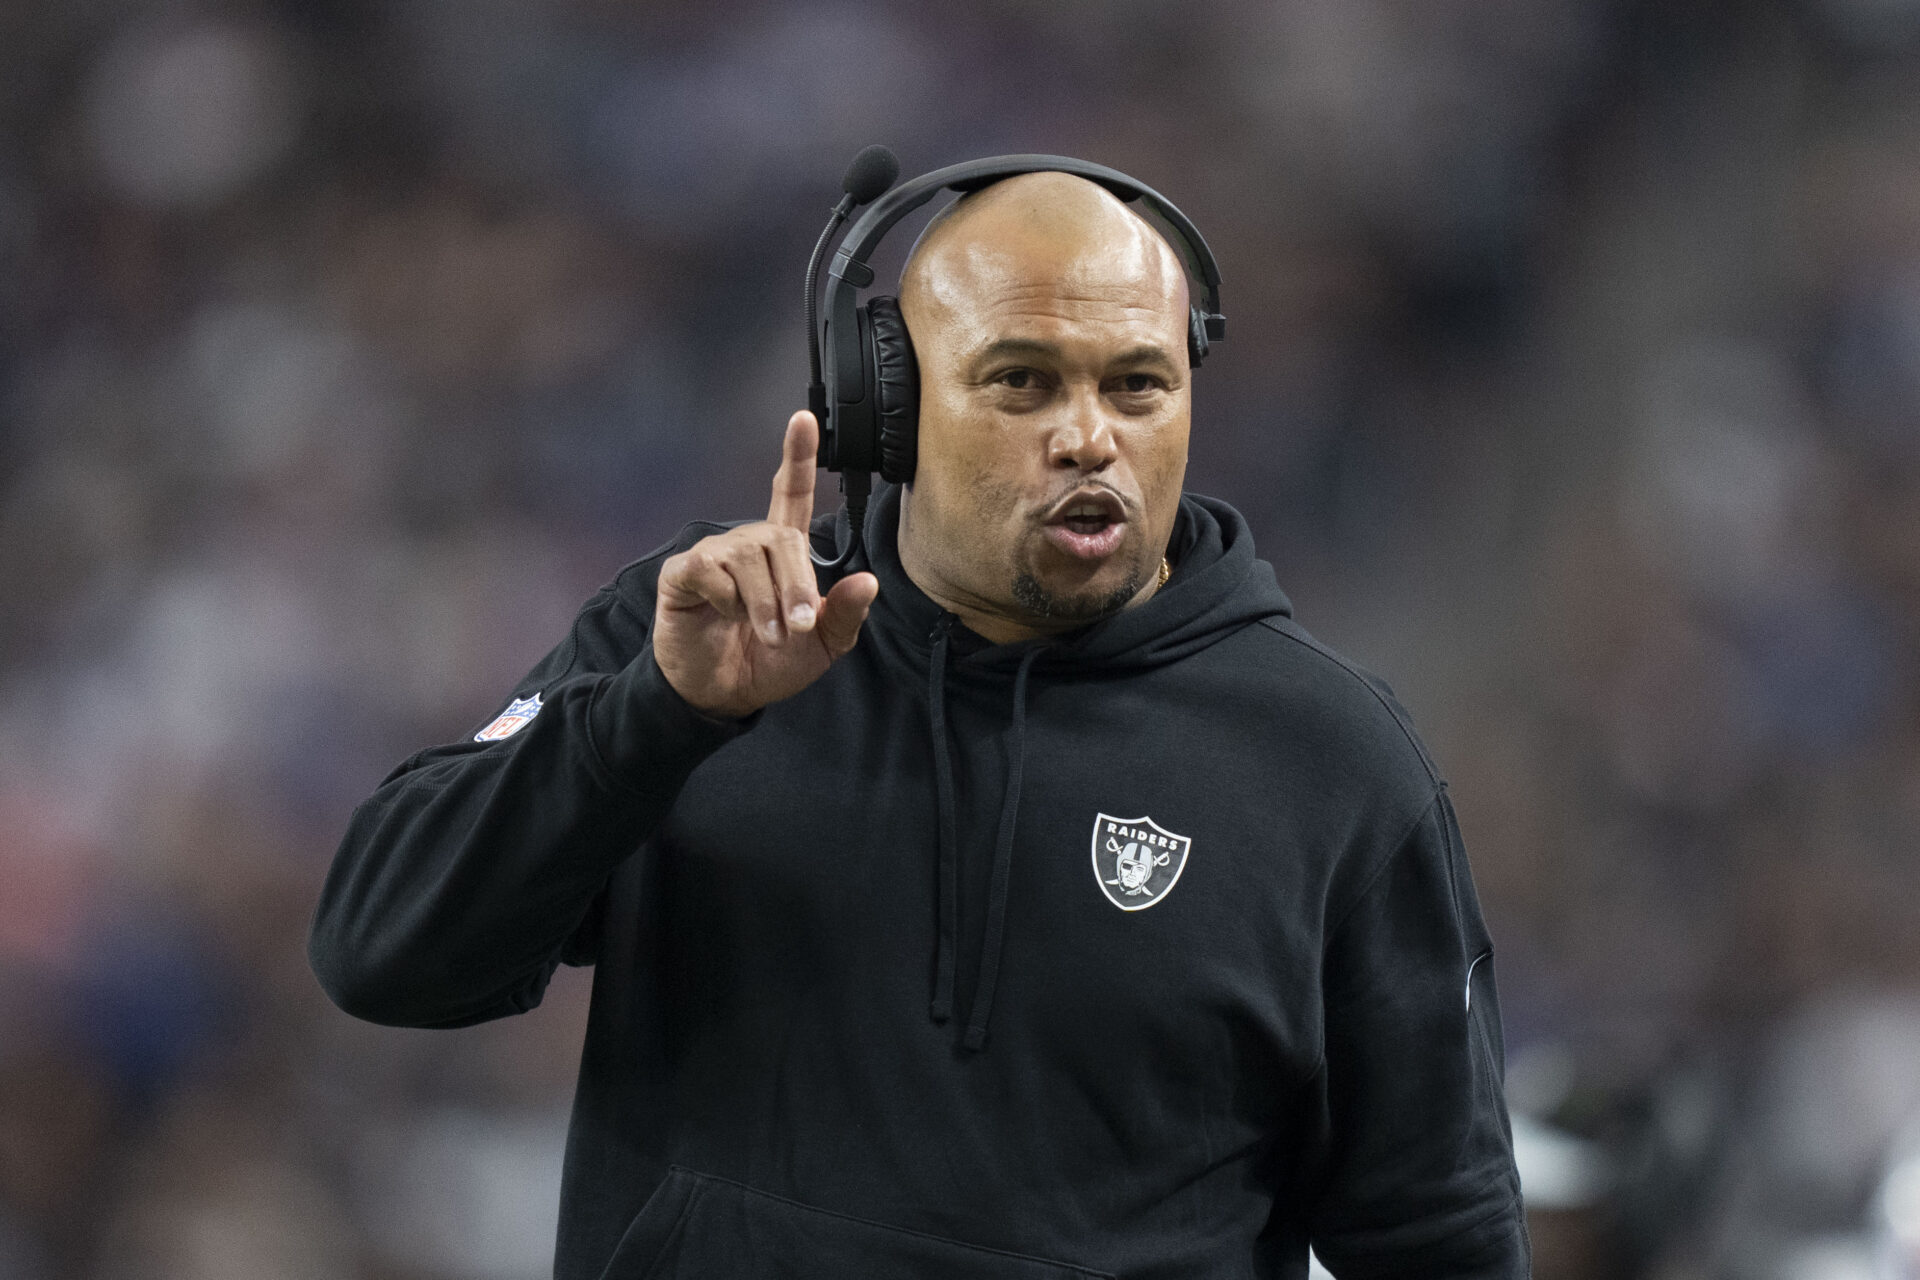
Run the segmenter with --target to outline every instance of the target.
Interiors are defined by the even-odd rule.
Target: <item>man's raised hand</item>
[[[660,571],[653,635],[654,658],[670,684],[689,704],[713,716],[740,717],[796,693],[823,675],[833,661],[851,650],[878,591],[877,578],[865,571],[842,578],[822,599],[808,548],[808,528],[813,512],[818,426],[812,414],[801,410],[789,420],[767,519],[708,537],[665,561]]]

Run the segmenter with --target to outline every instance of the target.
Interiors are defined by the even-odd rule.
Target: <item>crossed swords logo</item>
[[[1166,865],[1170,860],[1170,853],[1162,851],[1157,857],[1149,855],[1137,842],[1130,841],[1123,847],[1114,837],[1108,836],[1105,843],[1108,851],[1116,854],[1117,878],[1103,881],[1107,884],[1121,887],[1128,896],[1137,896],[1149,892],[1147,885],[1154,867]]]

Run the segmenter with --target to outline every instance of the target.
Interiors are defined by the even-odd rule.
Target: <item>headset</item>
[[[808,404],[822,430],[818,465],[840,473],[849,527],[849,543],[833,558],[812,557],[823,568],[847,568],[859,555],[872,471],[891,483],[909,483],[915,471],[919,388],[916,357],[895,296],[874,296],[862,306],[857,295],[876,278],[867,262],[888,230],[945,189],[967,194],[1009,177],[1034,172],[1063,172],[1091,180],[1127,203],[1140,202],[1172,231],[1174,248],[1202,290],[1202,301],[1189,307],[1188,352],[1191,367],[1199,367],[1212,344],[1225,338],[1217,263],[1199,231],[1176,206],[1148,186],[1117,170],[1070,157],[1039,154],[1007,155],[976,160],[935,170],[895,187],[899,162],[886,147],[870,146],[856,156],[843,181],[844,194],[816,245],[808,268],[806,309],[811,370]],[[818,271],[834,231],[856,207],[870,204],[842,240],[828,273],[823,318],[816,312]]]

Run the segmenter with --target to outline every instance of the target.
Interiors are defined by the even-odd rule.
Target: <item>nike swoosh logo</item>
[[[1467,1012],[1471,1012],[1471,982],[1474,971],[1480,963],[1490,957],[1492,951],[1486,951],[1472,961],[1467,972],[1465,988],[1465,1007]]]

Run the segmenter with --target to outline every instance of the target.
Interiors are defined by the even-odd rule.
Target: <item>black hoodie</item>
[[[1338,1277],[1524,1277],[1527,1249],[1501,1086],[1501,1035],[1487,938],[1445,787],[1390,691],[1303,632],[1237,511],[1213,499],[1184,497],[1170,550],[1174,577],[1148,601],[1062,638],[992,646],[919,591],[898,564],[896,490],[881,489],[867,523],[880,594],[856,648],[809,689],[738,722],[702,716],[665,682],[647,644],[660,561],[723,527],[701,523],[621,572],[515,691],[511,717],[406,761],[354,814],[313,918],[309,957],[326,991],[349,1014],[391,1025],[457,1027],[533,1008],[559,962],[597,966],[562,1184],[556,1280],[896,1276],[1304,1277],[1308,1241]]]

